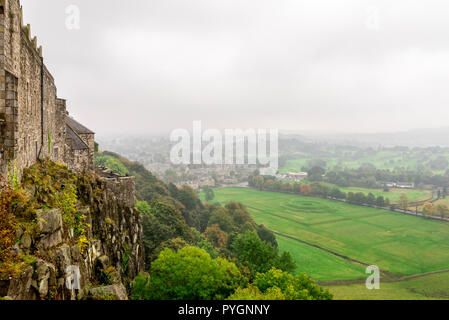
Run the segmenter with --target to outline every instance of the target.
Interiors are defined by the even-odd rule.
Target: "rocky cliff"
[[[15,213],[10,218],[9,228],[14,227],[14,240],[8,252],[4,251],[3,259],[0,263],[0,296],[9,299],[45,300],[50,299],[62,300],[69,299],[127,299],[131,282],[139,272],[144,270],[144,249],[143,245],[141,215],[134,207],[134,180],[130,177],[120,177],[109,174],[93,174],[75,175],[62,166],[47,161],[25,171],[21,187],[9,191],[10,197],[2,197],[3,202],[10,201],[4,208]],[[4,222],[3,229],[7,229]]]

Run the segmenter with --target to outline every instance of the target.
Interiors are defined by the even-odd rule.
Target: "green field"
[[[339,300],[344,300],[348,299],[355,300],[449,300],[449,273],[441,273],[405,281],[392,283],[381,283],[379,290],[367,290],[365,285],[363,284],[336,286],[330,286],[326,287],[334,295],[334,299]]]
[[[337,278],[341,280],[350,280],[355,278],[360,279],[366,278],[365,269],[360,265],[349,262],[341,258],[324,251],[288,238],[278,236],[277,239],[279,246],[282,251],[290,252],[297,265],[300,266],[296,271],[297,274],[304,272],[317,281],[331,281]]]
[[[384,271],[388,271],[392,277],[416,274],[440,270],[449,269],[449,224],[377,209],[357,206],[324,199],[269,192],[263,192],[250,189],[229,188],[216,190],[216,201],[225,204],[230,201],[237,201],[245,204],[255,220],[271,229],[309,242],[368,264],[377,265]],[[359,279],[364,276],[360,267],[336,257],[324,251],[285,239],[280,239],[280,249],[292,252],[298,264],[298,272],[305,271],[318,281],[355,279]]]
[[[370,193],[377,197],[382,196],[389,199],[393,203],[397,203],[400,199],[402,194],[406,194],[410,201],[422,201],[427,200],[432,198],[432,191],[428,190],[410,189],[392,189],[388,192],[384,192],[383,190],[379,189],[372,189],[353,187],[341,187],[326,183],[321,183],[330,187],[336,187],[343,192],[348,193],[350,192],[355,193],[364,193],[366,196]]]
[[[415,157],[410,158],[410,156],[398,151],[382,151],[373,156],[365,157],[355,160],[347,160],[336,157],[323,157],[327,165],[327,169],[330,169],[338,165],[344,168],[352,169],[356,169],[365,163],[369,163],[375,166],[379,169],[388,169],[392,170],[396,167],[400,167],[412,170],[416,170],[418,168],[419,162]],[[287,161],[285,165],[280,169],[280,173],[297,172],[303,171],[303,167],[308,167],[308,161],[312,159],[309,155],[304,155],[298,154],[296,159]],[[444,173],[445,170],[433,170],[434,173]],[[442,155],[449,160],[449,154]],[[426,157],[430,159],[430,156]]]

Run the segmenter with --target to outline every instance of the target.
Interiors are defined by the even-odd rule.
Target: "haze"
[[[447,126],[449,115],[449,42],[449,3],[443,0],[417,1],[407,0],[385,1],[340,0],[139,0],[127,1],[105,0],[22,0],[24,11],[24,23],[30,23],[32,32],[43,46],[45,62],[56,79],[59,96],[67,99],[71,114],[99,134],[161,133],[177,128],[191,128],[193,120],[201,120],[207,128],[277,128],[281,130],[320,132],[383,132]],[[72,3],[80,8],[80,30],[67,30],[65,8]]]

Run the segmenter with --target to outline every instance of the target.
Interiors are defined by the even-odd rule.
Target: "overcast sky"
[[[152,133],[180,128],[191,128],[193,120],[201,120],[206,128],[275,128],[295,131],[378,132],[449,126],[449,1],[445,0],[210,0],[22,0],[24,11],[24,23],[30,23],[32,32],[43,46],[45,61],[56,80],[59,96],[67,99],[71,114],[99,134]],[[73,3],[80,8],[80,30],[66,29],[66,8]]]

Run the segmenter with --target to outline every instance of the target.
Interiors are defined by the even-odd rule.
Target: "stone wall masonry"
[[[65,120],[66,108],[65,101],[57,98],[57,91],[54,79],[43,63],[42,48],[37,48],[37,38],[31,36],[31,25],[23,26],[23,16],[19,0],[0,0],[0,27],[0,171],[0,175],[6,176],[10,161],[17,170],[19,177],[23,169],[33,164],[40,158],[49,158],[56,161],[62,161],[65,142]]]

